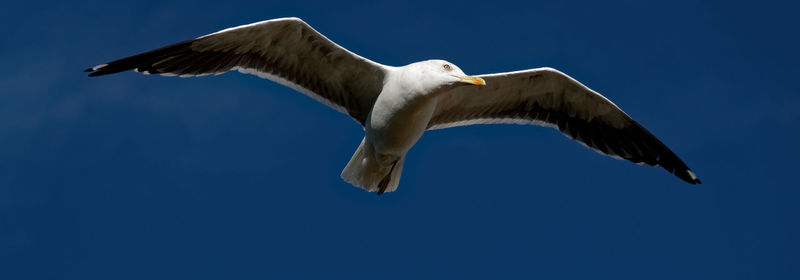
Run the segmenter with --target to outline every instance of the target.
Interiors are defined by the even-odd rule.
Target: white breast
[[[382,92],[378,97],[366,122],[365,127],[367,140],[372,142],[378,155],[392,155],[401,157],[417,142],[427,127],[436,107],[436,99],[418,91],[421,89],[408,84],[402,75],[390,75],[386,81]]]

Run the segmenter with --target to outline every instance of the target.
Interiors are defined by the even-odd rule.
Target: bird
[[[146,74],[187,77],[221,74],[233,70],[267,79],[291,88],[351,117],[364,128],[364,138],[341,173],[341,178],[348,183],[379,195],[397,190],[407,152],[417,143],[425,131],[477,124],[529,124],[555,128],[569,138],[602,154],[644,165],[659,166],[689,184],[701,184],[700,180],[676,154],[610,100],[558,70],[546,67],[517,71],[469,76],[453,63],[438,59],[425,60],[402,66],[386,66],[349,51],[330,40],[298,17],[267,20],[234,27],[85,69],[92,77],[132,70]]]

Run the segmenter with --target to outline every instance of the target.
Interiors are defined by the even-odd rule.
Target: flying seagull
[[[454,64],[443,60],[427,60],[399,67],[382,65],[351,52],[328,39],[299,18],[280,18],[235,27],[86,69],[90,76],[98,76],[132,70],[143,73],[185,77],[221,74],[232,70],[255,75],[285,85],[350,116],[364,128],[365,136],[341,174],[342,179],[368,191],[382,193],[395,191],[399,182],[406,154],[426,130],[477,124],[509,123],[538,125],[556,128],[566,136],[605,155],[638,163],[661,167],[690,184],[699,184],[700,180],[682,161],[659,140],[608,99],[561,72],[551,68],[540,68],[511,72],[469,76]]]

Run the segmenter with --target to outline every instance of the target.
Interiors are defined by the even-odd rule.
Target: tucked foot
[[[386,176],[379,182],[377,195],[380,195],[384,193],[387,187],[394,169],[397,163],[397,161],[395,161],[390,169],[390,170]]]

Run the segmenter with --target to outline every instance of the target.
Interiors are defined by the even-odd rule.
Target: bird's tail
[[[361,143],[340,175],[344,181],[370,192],[378,191],[379,193],[386,192],[392,192],[396,190],[398,185],[404,162],[404,157],[400,158],[397,162],[389,166],[381,166],[374,155],[374,150],[363,138]]]

